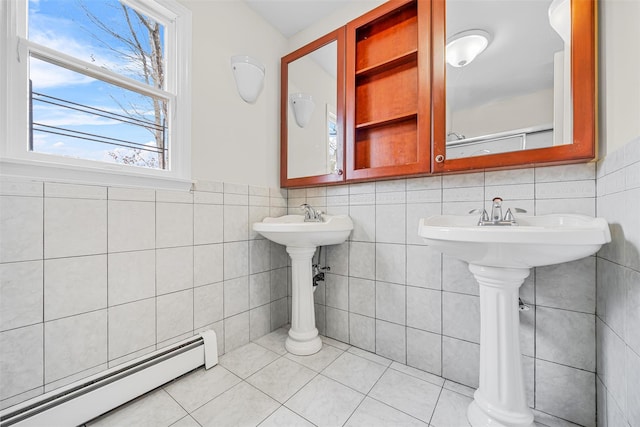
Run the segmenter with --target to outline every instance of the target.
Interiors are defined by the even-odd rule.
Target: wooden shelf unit
[[[388,2],[357,19],[347,25],[347,180],[363,180],[424,173],[430,172],[430,118],[429,39],[430,5],[428,1],[406,0],[397,0]]]

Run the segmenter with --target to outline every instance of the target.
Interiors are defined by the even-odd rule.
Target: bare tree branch
[[[91,36],[103,46],[127,62],[138,63],[139,67],[124,67],[129,70],[138,73],[145,83],[160,89],[164,89],[164,53],[162,49],[161,28],[160,24],[148,18],[137,11],[121,3],[120,9],[127,27],[128,34],[121,33],[112,28],[89,10],[85,3],[80,4],[89,19],[100,31],[126,46],[129,52],[124,51],[91,32]],[[156,146],[158,150],[158,162],[161,168],[166,169],[164,121],[167,114],[167,104],[164,100],[153,98],[151,99],[154,115],[155,129],[146,128],[154,135]],[[129,156],[124,156],[118,153],[110,152],[110,156],[117,161],[127,164],[143,163],[139,152],[132,150],[133,154]],[[142,112],[129,101],[129,107],[125,107],[121,100],[111,97],[128,116],[146,119],[147,115]],[[138,24],[146,29],[149,41],[150,52],[146,51],[139,37],[138,29],[135,24]],[[133,17],[129,11],[133,11]]]

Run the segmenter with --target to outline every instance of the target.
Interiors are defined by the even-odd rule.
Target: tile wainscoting
[[[609,221],[612,234],[612,243],[603,248],[598,254],[597,263],[597,318],[596,322],[597,364],[598,427],[640,426],[640,136],[598,163],[597,179],[597,213]]]
[[[264,335],[288,322],[287,291],[288,257],[283,247],[257,237],[250,227],[251,223],[270,215],[279,216],[286,212],[286,190],[199,181],[191,192],[174,192],[4,179],[0,183],[0,378],[0,401],[4,408],[181,340],[205,329],[216,330],[220,355]]]
[[[327,248],[326,263],[332,269],[326,276],[326,281],[315,294],[317,324],[323,334],[396,361],[472,387],[477,387],[479,363],[479,300],[477,286],[465,263],[441,255],[431,250],[417,234],[419,218],[436,214],[467,214],[471,209],[487,207],[494,196],[502,196],[506,207],[520,207],[536,215],[562,212],[596,215],[596,164],[586,164],[406,179],[289,191],[289,212],[293,214],[301,203],[306,202],[331,214],[350,214],[356,226],[348,242]],[[596,307],[596,257],[589,257],[578,261],[535,269],[521,287],[521,297],[531,310],[521,312],[521,348],[529,406],[538,410],[586,426],[594,426],[596,421],[595,373],[596,369],[595,313]]]
[[[521,313],[521,346],[529,405],[540,414],[546,413],[584,426],[637,424],[640,337],[638,259],[639,235],[639,141],[633,141],[622,151],[598,163],[550,167],[408,179],[306,189],[284,190],[217,183],[200,183],[187,193],[7,180],[1,181],[0,256],[0,360],[3,408],[212,327],[218,333],[220,355],[249,342],[287,323],[290,304],[290,275],[286,250],[251,231],[251,224],[267,216],[295,213],[303,201],[332,214],[349,213],[356,226],[347,243],[326,248],[323,262],[332,268],[314,295],[317,325],[323,335],[471,387],[477,387],[479,348],[479,303],[476,283],[464,263],[435,253],[416,235],[419,217],[444,213],[465,214],[472,209],[488,206],[493,196],[502,196],[507,206],[524,208],[535,214],[569,212],[605,216],[612,225],[613,242],[594,257],[533,270],[521,289],[521,298],[531,309]]]

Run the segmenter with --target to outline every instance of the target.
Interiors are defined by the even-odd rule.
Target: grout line
[[[42,389],[42,393],[44,393],[46,377],[46,342],[45,325],[46,327],[45,318],[45,308],[46,304],[45,297],[46,292],[45,285],[45,247],[46,229],[45,231],[46,224],[45,217],[46,213],[45,204],[46,200],[45,198],[44,181],[42,184],[42,258],[41,262],[42,270],[42,338],[42,380],[41,385]]]
[[[427,424],[430,425],[436,412],[436,410],[440,401],[440,399],[442,396],[444,388],[444,381],[443,384],[440,388],[440,390],[432,411],[428,421]]]

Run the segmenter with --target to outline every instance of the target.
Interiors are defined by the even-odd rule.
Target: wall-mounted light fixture
[[[486,31],[475,29],[458,33],[453,36],[447,41],[446,50],[446,62],[455,67],[462,67],[467,65],[473,61],[476,57],[486,49],[489,44],[490,36]]]
[[[299,127],[304,128],[308,124],[310,120],[315,107],[315,104],[313,100],[311,95],[302,93],[292,93],[289,97],[292,109],[293,109],[295,120]]]
[[[552,27],[561,37],[565,43],[565,45],[570,45],[571,41],[571,2],[568,0],[553,0],[548,10],[549,22]]]
[[[249,103],[254,103],[258,97],[262,89],[265,72],[264,66],[257,60],[249,56],[241,55],[231,57],[231,64],[238,92],[242,99]]]

